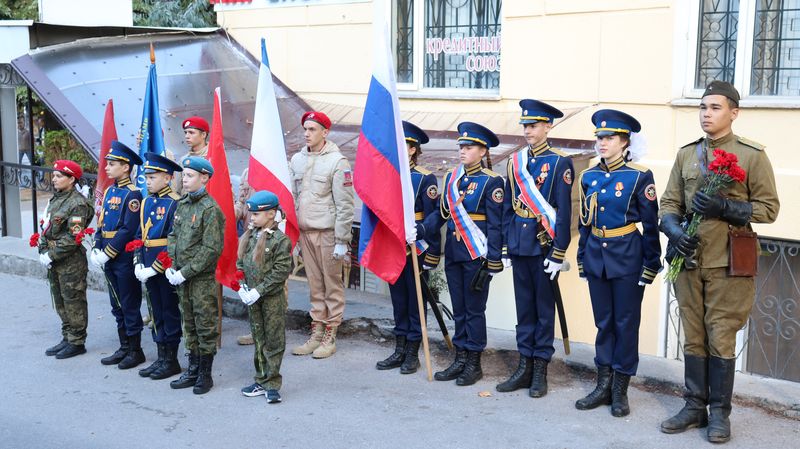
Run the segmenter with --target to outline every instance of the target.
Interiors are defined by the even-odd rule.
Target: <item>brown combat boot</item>
[[[308,355],[313,353],[320,345],[325,332],[325,327],[322,323],[316,322],[312,322],[311,329],[311,337],[302,345],[294,348],[292,352],[295,355]]]
[[[312,358],[319,359],[326,358],[332,356],[336,351],[336,347],[335,342],[336,340],[337,326],[328,325],[325,329],[324,335],[320,345],[313,351]]]

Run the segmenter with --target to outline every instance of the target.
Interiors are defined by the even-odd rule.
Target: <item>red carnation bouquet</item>
[[[39,243],[40,235],[39,233],[35,233],[30,236],[30,240],[29,241],[30,247],[37,247]]]
[[[75,235],[75,242],[80,245],[85,241],[87,242],[90,248],[94,246],[94,240],[93,236],[95,233],[95,229],[91,228],[86,228]]]
[[[173,262],[172,260],[166,251],[161,251],[157,256],[156,258],[163,268],[165,270],[172,267]]]
[[[735,182],[743,183],[746,178],[746,171],[738,165],[738,159],[736,155],[718,148],[713,151],[715,159],[709,165],[708,170],[709,174],[706,184],[700,191],[710,196],[715,195],[728,186]],[[677,279],[678,274],[682,271],[684,265],[685,257],[677,253],[670,263],[666,277],[666,281],[673,282]],[[690,236],[695,236],[700,223],[703,218],[701,214],[694,213],[686,229],[686,233]]]
[[[128,252],[132,252],[144,246],[144,242],[140,239],[136,239],[129,242],[125,245],[125,251]]]
[[[238,292],[241,288],[245,288],[247,291],[247,285],[243,282],[245,278],[245,273],[241,270],[237,270],[235,274],[235,280],[231,282],[230,288],[234,291]]]

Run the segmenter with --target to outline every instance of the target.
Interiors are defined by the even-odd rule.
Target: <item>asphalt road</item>
[[[373,364],[392,350],[387,344],[379,344],[368,337],[339,339],[337,355],[325,361],[286,355],[282,371],[284,375],[283,404],[269,406],[263,397],[245,398],[238,389],[252,382],[252,347],[236,346],[235,337],[248,331],[246,322],[225,319],[223,327],[223,345],[214,364],[215,386],[209,394],[195,397],[190,390],[171,390],[167,382],[139,378],[135,369],[126,371],[100,365],[99,360],[117,348],[114,326],[107,299],[103,293],[90,292],[88,354],[63,361],[44,356],[44,349],[59,340],[59,323],[45,281],[0,274],[2,322],[0,333],[0,448],[183,448],[379,448],[455,447],[462,448],[694,448],[710,446],[699,429],[679,435],[664,435],[658,431],[659,421],[681,408],[681,398],[631,388],[632,415],[624,419],[613,418],[606,407],[587,412],[574,409],[574,401],[592,389],[593,384],[563,372],[551,372],[550,393],[544,399],[532,400],[524,391],[499,395],[493,386],[502,379],[488,377],[471,387],[458,387],[451,383],[427,382],[422,370],[414,375],[376,371]],[[798,448],[800,422],[772,416],[757,409],[736,407],[733,412],[734,438],[725,448]],[[289,348],[304,341],[304,335],[292,331],[287,335]],[[144,339],[147,356],[152,359],[155,349],[149,337]],[[434,369],[443,367],[446,360],[436,360]]]

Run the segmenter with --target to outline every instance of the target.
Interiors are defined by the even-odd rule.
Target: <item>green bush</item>
[[[80,165],[85,173],[97,173],[97,165],[93,159],[88,155],[84,149],[72,136],[67,130],[53,130],[45,132],[44,144],[43,149],[41,146],[36,150],[43,154],[44,160],[44,166],[51,167],[56,160],[63,159],[73,160]]]

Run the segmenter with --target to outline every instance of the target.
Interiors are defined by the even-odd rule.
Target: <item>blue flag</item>
[[[153,152],[159,155],[165,156],[165,148],[163,132],[160,120],[158,96],[156,67],[154,62],[149,67],[149,72],[144,99],[143,115],[138,137],[139,154],[145,161],[147,152]],[[146,192],[145,178],[143,170],[138,170],[137,173],[136,185],[144,192]]]

